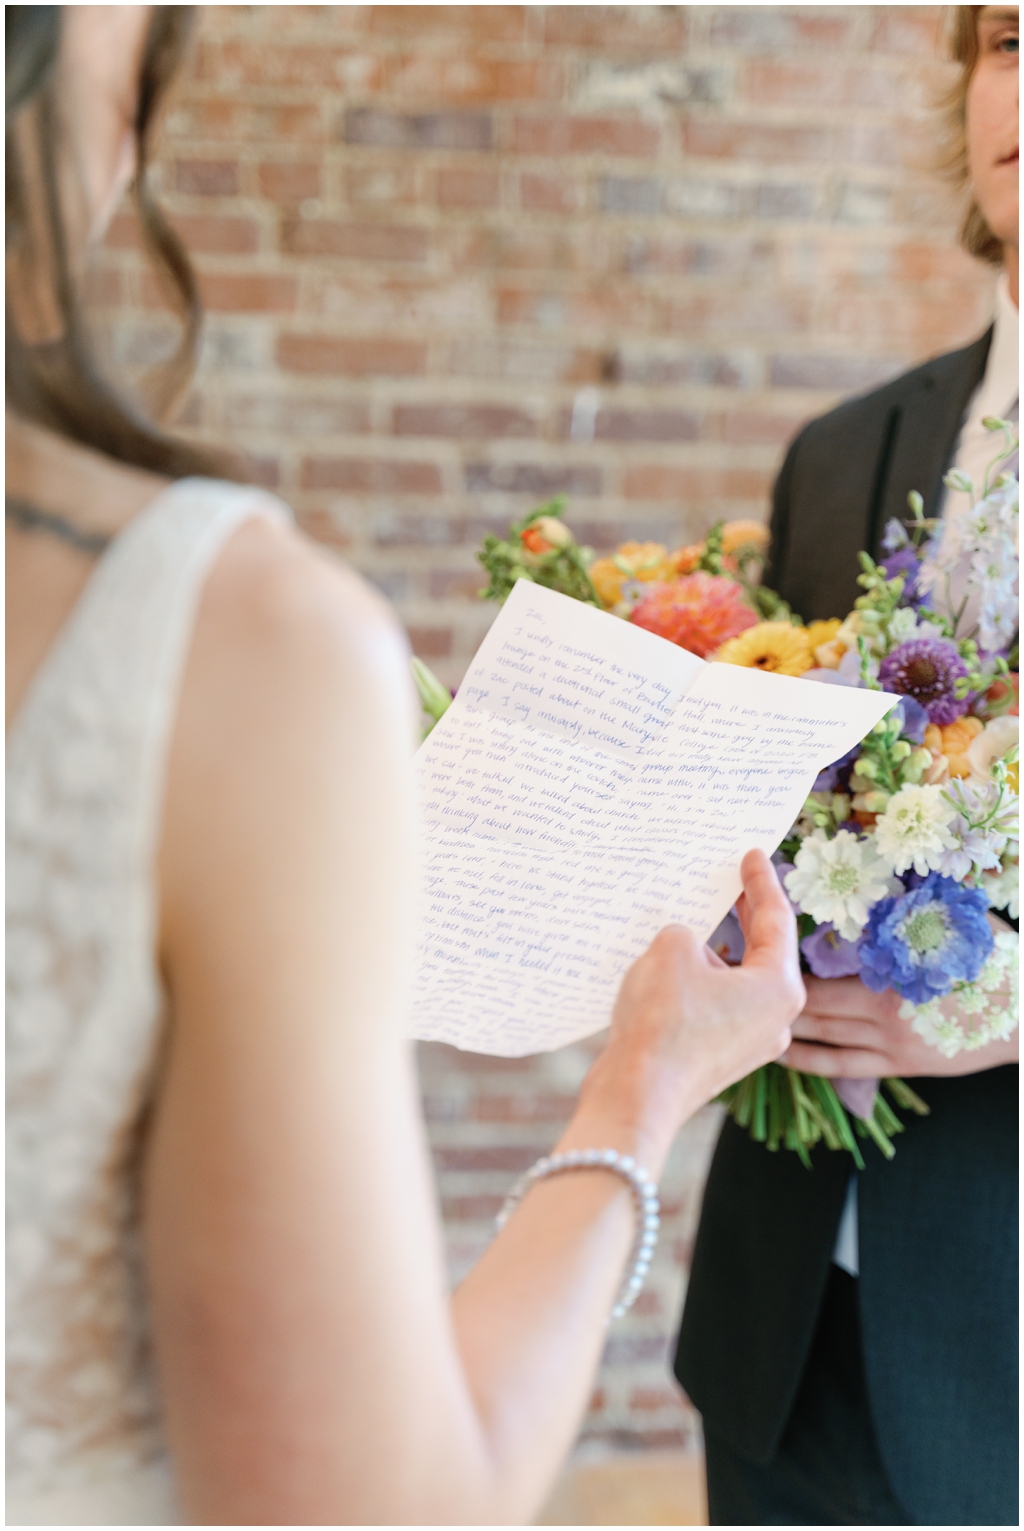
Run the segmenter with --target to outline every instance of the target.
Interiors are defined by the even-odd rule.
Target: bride
[[[356,576],[301,537],[276,499],[220,477],[197,451],[164,436],[96,370],[78,300],[86,254],[130,183],[147,243],[187,318],[184,361],[194,345],[198,307],[188,261],[149,198],[144,177],[156,110],[183,47],[189,17],[180,7],[7,7],[8,1060],[8,1523],[521,1523],[534,1515],[577,1430],[634,1239],[635,1161],[656,1179],[678,1126],[717,1090],[785,1049],[802,999],[792,914],[762,853],[744,862],[746,963],[729,971],[682,928],[664,930],[622,982],[607,1046],[592,1068],[558,1150],[609,1149],[615,1162],[539,1177],[480,1262],[451,1298],[404,1020],[414,931],[413,711],[405,645],[389,609]],[[188,369],[182,364],[148,398],[164,401]]]

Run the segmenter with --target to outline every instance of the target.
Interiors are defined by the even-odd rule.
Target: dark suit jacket
[[[860,1308],[866,1380],[880,1449],[894,1491],[912,1519],[922,1524],[1017,1524],[1017,1068],[1005,1067],[959,1078],[914,1080],[932,1115],[910,1120],[889,1163],[869,1144],[859,1184]],[[789,1151],[770,1152],[729,1121],[722,1131],[707,1185],[676,1361],[676,1373],[712,1431],[750,1461],[768,1463],[778,1447],[803,1370],[826,1283],[851,1165],[846,1153],[816,1150],[809,1172]],[[851,400],[805,428],[789,450],[775,488],[770,582],[806,620],[846,615],[857,595],[858,550],[876,551],[886,520],[907,515],[907,493],[917,488],[932,513],[967,403],[984,372],[991,332],[969,347],[936,359],[863,398]]]

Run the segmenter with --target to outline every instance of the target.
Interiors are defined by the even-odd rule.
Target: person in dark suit
[[[849,1155],[818,1148],[810,1171],[790,1152],[771,1153],[729,1119],[722,1130],[707,1185],[675,1365],[676,1375],[704,1417],[711,1524],[1017,1524],[1017,1037],[946,1061],[899,1020],[897,995],[871,993],[857,979],[809,980],[807,1004],[785,1062],[830,1077],[912,1076],[931,1114],[910,1120],[891,1163],[867,1144],[864,1171],[852,1176]],[[857,597],[858,550],[878,552],[886,521],[907,516],[907,492],[919,490],[929,515],[957,513],[941,482],[954,463],[980,481],[984,459],[994,454],[981,419],[1012,414],[1017,402],[1017,9],[958,7],[954,17],[954,54],[963,69],[949,112],[961,135],[959,166],[973,195],[960,237],[971,252],[1002,267],[993,326],[981,337],[814,421],[793,441],[775,486],[769,583],[807,620],[845,615]]]

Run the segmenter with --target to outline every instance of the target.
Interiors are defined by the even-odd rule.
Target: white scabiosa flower
[[[830,840],[821,829],[804,840],[796,855],[794,869],[785,877],[785,887],[793,901],[820,924],[830,921],[840,938],[855,941],[866,923],[871,906],[891,891],[893,881],[888,868],[878,856],[870,839],[862,840],[848,830],[841,830]]]
[[[944,795],[943,789],[935,785],[904,785],[891,799],[875,824],[875,846],[890,870],[898,875],[912,868],[920,875],[939,869],[946,852],[955,849],[958,842],[949,827],[956,811]]]

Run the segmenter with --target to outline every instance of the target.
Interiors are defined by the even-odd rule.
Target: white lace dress
[[[164,1002],[155,960],[156,900],[154,872],[168,743],[199,595],[208,572],[232,530],[252,515],[285,516],[281,503],[258,491],[198,478],[171,485],[128,525],[99,561],[79,602],[38,674],[9,734],[7,794],[7,1524],[166,1524],[178,1521],[154,1378],[138,1229],[137,1170],[161,1042]]]

